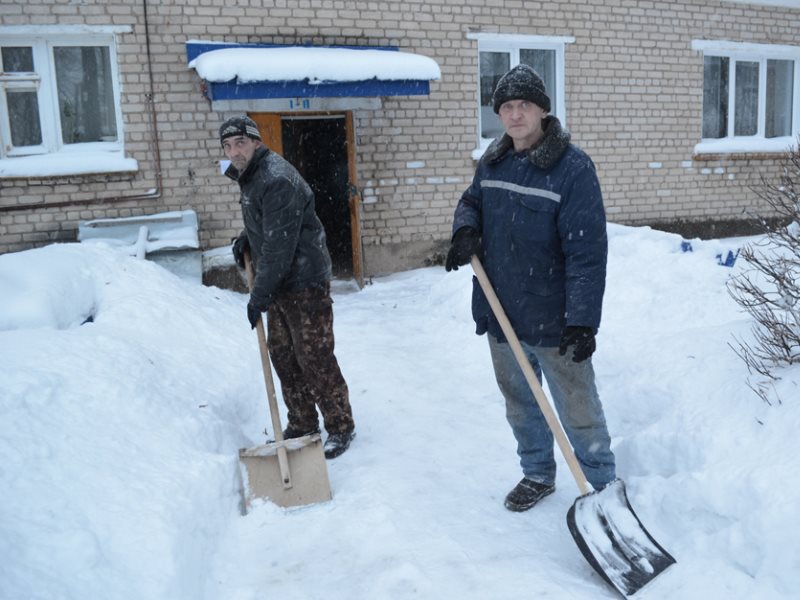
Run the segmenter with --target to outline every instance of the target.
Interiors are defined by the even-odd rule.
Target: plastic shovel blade
[[[240,450],[239,454],[241,462],[245,469],[245,508],[249,509],[255,499],[268,499],[277,505],[283,507],[301,506],[331,500],[332,496],[322,444],[319,433]],[[291,483],[287,487],[284,473],[280,463],[279,454],[281,448],[285,449]]]
[[[568,512],[567,521],[569,529],[583,555],[600,576],[624,596],[632,596],[676,561],[646,530],[630,505],[623,480],[616,479],[600,491],[590,493],[578,498]]]

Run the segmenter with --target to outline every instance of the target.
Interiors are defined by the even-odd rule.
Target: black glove
[[[256,325],[261,319],[261,313],[266,311],[266,307],[262,307],[251,298],[247,305],[247,314],[248,320],[251,326],[251,329],[255,329]]]
[[[472,256],[480,252],[481,245],[479,232],[475,229],[469,226],[465,226],[458,229],[453,237],[449,251],[447,255],[445,265],[446,271],[457,270],[459,266],[462,266],[470,262]]]
[[[564,356],[569,346],[575,345],[572,360],[578,364],[590,357],[596,349],[596,343],[593,329],[589,327],[579,326],[566,326],[562,334],[559,346],[559,355]]]
[[[236,265],[243,269],[245,268],[244,255],[250,248],[247,236],[244,233],[233,239],[232,251]]]

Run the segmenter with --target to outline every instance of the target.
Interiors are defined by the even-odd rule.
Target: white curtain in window
[[[23,84],[5,90],[11,138],[11,144],[16,147],[35,146],[42,144],[42,134],[40,120],[37,91],[33,85],[27,90]],[[2,71],[6,73],[34,73],[33,48],[24,46],[7,46],[0,49],[0,59],[2,59]]]
[[[755,136],[758,132],[758,100],[759,62],[737,61],[735,65],[735,101],[734,136]]]
[[[770,138],[792,135],[792,116],[794,77],[794,60],[767,60],[766,124],[765,137]]]
[[[492,96],[498,80],[510,69],[510,54],[506,52],[480,52],[480,107],[481,137],[489,139],[496,138],[503,134],[503,128],[499,119],[493,110]]]
[[[729,60],[727,57],[707,56],[704,59],[704,85],[703,108],[702,137],[706,139],[719,139],[727,136]]]
[[[53,48],[57,86],[60,118],[63,143],[67,144],[88,142],[113,141],[117,140],[116,121],[112,76],[108,46],[85,47],[67,46]]]
[[[554,113],[557,103],[556,68],[556,54],[554,50],[534,49],[520,49],[520,62],[531,66],[542,78],[544,82],[547,94],[551,101],[551,109]]]

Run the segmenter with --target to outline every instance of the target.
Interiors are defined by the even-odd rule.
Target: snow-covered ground
[[[348,453],[328,463],[332,502],[286,510],[263,501],[244,517],[240,513],[238,448],[262,444],[269,419],[256,339],[245,318],[246,296],[180,279],[158,266],[101,245],[67,244],[0,256],[0,599],[9,600],[466,599],[547,598],[592,600],[617,597],[584,560],[566,528],[565,515],[579,491],[562,461],[555,493],[528,513],[508,513],[501,501],[521,476],[502,401],[494,382],[485,338],[475,336],[469,312],[472,270],[421,269],[377,279],[361,291],[344,281],[334,285],[337,354],[349,385],[359,434]],[[650,599],[780,600],[800,597],[800,441],[799,369],[785,370],[776,390],[783,403],[767,406],[747,386],[747,370],[729,346],[735,336],[748,338],[751,322],[728,296],[724,282],[744,265],[718,266],[715,255],[735,248],[734,241],[693,242],[693,252],[681,253],[679,236],[611,224],[608,286],[595,366],[618,462],[632,504],[648,530],[679,562],[635,596]]]

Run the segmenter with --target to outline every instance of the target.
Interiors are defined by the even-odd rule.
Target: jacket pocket
[[[532,242],[546,242],[554,239],[558,236],[556,218],[558,205],[554,201],[533,196],[514,194],[516,203],[511,230],[511,234],[514,241],[519,243]]]
[[[562,277],[555,276],[546,279],[534,278],[526,278],[522,284],[522,288],[525,293],[533,296],[543,298],[554,297],[559,299],[565,297],[565,285]]]
[[[565,303],[566,295],[562,278],[555,279],[532,279],[523,283],[523,293],[519,305],[525,324],[525,330],[531,338],[537,336],[541,339],[553,340],[559,337],[565,321]]]

